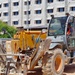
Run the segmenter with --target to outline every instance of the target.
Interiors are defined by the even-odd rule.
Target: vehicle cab
[[[66,17],[68,16],[65,16],[61,17],[53,17],[50,22],[49,24],[48,31],[48,39],[49,37],[52,41],[51,46],[50,44],[50,49],[51,49],[60,44],[61,42],[61,44],[66,46],[67,49],[74,49],[75,47],[75,24],[74,17],[72,16]],[[68,36],[67,32],[68,34],[68,29],[70,28],[70,33]]]

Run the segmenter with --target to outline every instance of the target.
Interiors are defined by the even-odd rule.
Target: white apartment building
[[[7,23],[12,26],[12,25],[18,27],[23,27],[21,26],[26,27],[35,25],[34,26],[40,25],[38,26],[44,25],[48,25],[51,17],[50,16],[50,15],[59,16],[64,16],[66,12],[68,12],[72,15],[75,15],[75,0],[0,0],[0,20],[1,20]]]

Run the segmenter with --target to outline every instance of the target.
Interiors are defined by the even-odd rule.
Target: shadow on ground
[[[75,64],[70,64],[72,65],[66,65],[64,70],[64,74],[62,75],[68,75],[65,73],[69,73],[67,74],[72,73],[72,74],[75,73]]]
[[[68,75],[72,73],[72,74],[75,73],[75,64],[71,64],[73,65],[66,65],[64,71],[63,75]],[[40,68],[36,68],[38,69],[34,69],[33,71],[29,71],[31,72],[26,75],[42,75],[42,69]]]
[[[36,68],[38,69],[35,69],[26,75],[42,75],[42,69],[40,68]]]

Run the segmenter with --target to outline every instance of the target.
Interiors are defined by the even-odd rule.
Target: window
[[[17,11],[13,12],[13,15],[19,15],[19,13],[20,12]]]
[[[1,14],[0,12],[0,16],[1,18]]]
[[[52,0],[47,0],[48,3],[52,3],[54,1]]]
[[[23,3],[25,4],[23,5],[27,5],[27,1]],[[32,4],[30,3],[32,2],[28,1],[28,5]]]
[[[58,8],[58,10],[57,8],[58,12],[64,12],[64,8]]]
[[[60,1],[65,1],[63,0],[57,0]]]
[[[52,36],[54,35],[54,34],[58,36],[59,35],[64,35],[65,33],[65,28],[64,30],[65,26],[66,16],[64,17],[57,18],[57,17],[52,19],[50,22],[49,29],[49,34],[47,35]],[[63,25],[63,26],[62,27],[62,25]]]
[[[35,23],[37,24],[41,24],[41,20],[36,20]]]
[[[4,16],[8,16],[8,12],[4,12],[3,14]]]
[[[36,10],[35,13],[37,14],[41,14],[41,10]]]
[[[75,11],[75,7],[70,7],[71,12],[72,11]]]
[[[30,11],[26,12],[28,11],[24,11],[25,16],[26,15],[32,13]]]
[[[35,0],[36,5],[37,4],[41,4],[42,2],[42,0]]]
[[[30,24],[30,21],[24,21],[24,24]]]
[[[28,11],[28,15],[29,14],[32,12]]]
[[[14,6],[18,6],[19,4],[19,2],[14,2],[13,4]]]
[[[47,9],[47,13],[53,13],[53,9]]]
[[[14,26],[15,25],[18,25],[18,21],[13,21]]]
[[[10,4],[6,3],[5,2],[4,7],[8,7],[9,5]]]
[[[50,19],[48,19],[47,22],[48,24],[50,21]]]
[[[2,4],[0,4],[0,9],[2,6]]]

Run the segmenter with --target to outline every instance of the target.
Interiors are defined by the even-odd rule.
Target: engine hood
[[[60,43],[64,43],[64,39],[63,36],[57,36],[55,39],[54,36],[50,37],[46,37],[49,39],[51,39],[51,43],[49,47],[49,49],[51,49],[58,45],[60,45]]]
[[[51,49],[60,44],[58,43],[51,43],[49,47],[49,49]]]

